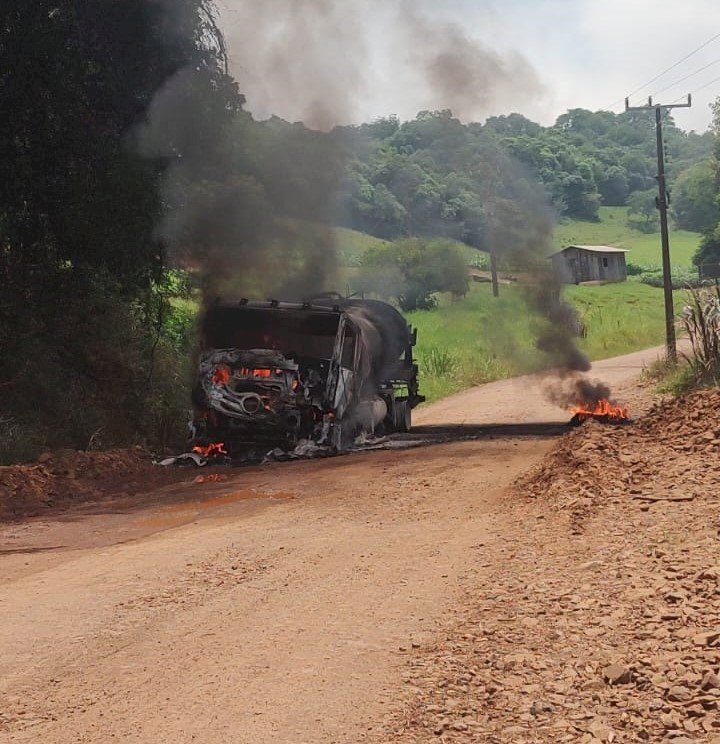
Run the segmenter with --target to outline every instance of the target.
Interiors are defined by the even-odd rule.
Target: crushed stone
[[[706,390],[664,403],[630,426],[616,427],[590,422],[561,438],[542,464],[517,481],[514,497],[507,501],[503,532],[484,551],[454,620],[429,643],[405,653],[407,692],[387,720],[383,740],[390,742],[487,742],[492,744],[570,742],[687,742],[720,743],[720,438],[720,390]]]

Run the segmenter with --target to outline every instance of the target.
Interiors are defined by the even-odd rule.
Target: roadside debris
[[[228,475],[224,474],[216,473],[211,473],[206,475],[200,475],[195,478],[193,482],[197,484],[213,483],[222,482],[228,479]]]
[[[71,501],[76,502],[100,498],[110,494],[131,492],[142,482],[146,487],[153,482],[152,473],[154,469],[150,457],[139,449],[92,452],[69,450],[42,454],[35,463],[0,467],[0,521],[39,514],[50,508],[60,506]]]
[[[206,446],[195,446],[192,451],[165,458],[159,461],[155,461],[155,464],[165,467],[176,465],[183,466],[187,466],[204,467],[208,465],[223,465],[232,464],[225,447],[224,443],[212,443]]]
[[[677,504],[694,500],[709,488],[716,487],[720,477],[714,466],[720,447],[720,389],[699,391],[655,406],[646,416],[625,426],[604,426],[592,420],[560,439],[544,462],[521,478],[518,484],[518,491],[528,496],[552,502],[555,508],[566,509],[573,514],[577,527],[602,504],[611,499],[620,499],[634,503],[640,508],[662,503]]]
[[[268,452],[263,459],[264,462],[277,462],[301,459],[309,459],[333,456],[336,452],[332,447],[321,445],[309,439],[301,439],[292,451],[288,451],[278,447]]]

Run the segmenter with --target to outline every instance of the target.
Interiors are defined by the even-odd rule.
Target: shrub
[[[489,254],[478,251],[474,251],[468,262],[468,265],[477,269],[486,271],[490,269],[490,259]]]
[[[456,357],[446,349],[435,346],[432,347],[421,356],[421,366],[424,373],[430,377],[448,377],[454,375],[458,368],[458,361]]]
[[[720,223],[714,229],[710,230],[705,234],[697,251],[693,258],[693,263],[697,266],[704,264],[720,263]]]
[[[639,191],[632,194],[628,200],[628,225],[633,228],[645,233],[650,233],[657,232],[659,228],[659,215],[656,204],[656,191],[650,189],[646,191]]]
[[[464,255],[458,244],[448,240],[426,240],[418,238],[397,241],[387,246],[374,247],[368,250],[364,257],[360,281],[362,290],[373,292],[383,297],[396,299],[402,310],[433,309],[437,304],[434,294],[438,292],[449,292],[458,297],[466,295],[469,287],[468,274]]]
[[[676,290],[681,289],[696,288],[704,286],[704,282],[700,278],[696,271],[689,270],[683,267],[674,267],[672,270],[672,287]],[[640,281],[645,284],[655,287],[660,288],[664,286],[662,271],[660,268],[647,271],[640,275]]]
[[[695,385],[693,370],[686,360],[671,361],[666,356],[655,361],[643,370],[643,379],[656,384],[658,392],[670,394],[676,396],[683,394],[691,390]]]
[[[48,334],[35,333],[14,355],[15,373],[13,384],[6,388],[0,420],[0,463],[28,461],[47,449],[69,448],[73,449],[106,448],[138,443],[154,449],[182,445],[190,402],[190,360],[194,339],[195,315],[194,304],[187,300],[174,305],[167,293],[179,290],[168,285],[157,287],[149,301],[128,303],[125,298],[109,295],[101,283],[96,286],[85,286],[74,301],[66,300]]]
[[[694,289],[689,292],[689,299],[680,316],[683,325],[692,345],[692,356],[688,359],[696,384],[709,384],[718,385],[720,381],[720,288],[717,284],[714,290],[704,289]]]

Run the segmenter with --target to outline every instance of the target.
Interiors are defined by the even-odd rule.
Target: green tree
[[[657,208],[657,193],[653,189],[645,191],[633,193],[628,200],[628,223],[630,226],[647,233],[656,232],[659,228],[659,216]]]
[[[697,266],[707,263],[720,264],[720,218],[706,230],[699,248],[693,259]],[[711,168],[714,175],[714,183],[715,205],[720,209],[720,97],[713,103],[713,119],[712,130],[715,138],[713,154],[711,161]]]
[[[455,242],[444,240],[427,240],[414,238],[396,241],[389,246],[370,249],[364,257],[360,281],[360,289],[374,292],[386,298],[395,298],[404,311],[433,308],[436,303],[434,294],[438,292],[450,292],[456,297],[464,296],[468,290],[468,271],[462,251]]]
[[[629,192],[629,184],[627,174],[621,166],[613,165],[605,169],[600,169],[596,177],[599,192],[604,205],[609,206],[622,206],[626,204]]]
[[[720,217],[720,210],[716,201],[715,186],[715,177],[710,163],[703,162],[695,165],[683,172],[677,179],[673,187],[671,205],[673,216],[677,225],[682,229],[700,232],[705,232],[712,228]]]
[[[655,138],[653,117],[643,112],[617,113],[574,109],[561,116],[552,127],[543,127],[518,114],[489,118],[485,124],[464,125],[448,111],[422,111],[413,121],[399,122],[395,117],[354,128],[348,126],[328,136],[336,142],[343,141],[350,164],[338,211],[340,223],[384,237],[439,236],[461,240],[481,249],[487,247],[489,216],[494,200],[508,198],[516,179],[534,181],[536,194],[548,199],[559,215],[589,220],[596,220],[600,203],[613,206],[625,205],[631,193],[650,190],[655,184]],[[710,136],[682,132],[668,116],[666,126],[669,157],[668,171],[670,178],[710,155]]]
[[[156,232],[165,204],[160,185],[169,163],[180,155],[175,145],[190,146],[192,134],[167,146],[164,153],[148,160],[133,149],[133,131],[143,122],[157,93],[184,70],[190,70],[196,86],[223,101],[218,108],[232,114],[242,100],[225,71],[223,42],[215,24],[212,6],[207,0],[179,0],[173,4],[144,0],[130,0],[120,3],[67,3],[6,0],[0,10],[0,271],[3,287],[0,305],[0,386],[3,392],[0,420],[15,422],[43,445],[85,446],[96,431],[103,429],[106,442],[125,440],[142,429],[149,401],[165,394],[154,387],[153,367],[159,352],[157,333],[168,310],[164,297],[164,248]]]

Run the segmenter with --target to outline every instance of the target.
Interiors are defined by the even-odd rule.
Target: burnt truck
[[[222,441],[230,450],[267,445],[291,450],[303,439],[338,450],[348,448],[359,435],[410,431],[412,409],[424,400],[418,389],[418,368],[412,357],[417,334],[394,307],[382,301],[344,298],[330,293],[302,303],[247,301],[219,302],[207,309],[201,327],[201,350],[197,383],[193,392],[193,438],[197,444]]]

